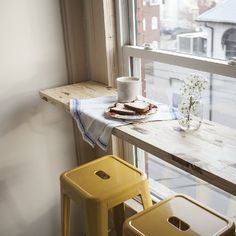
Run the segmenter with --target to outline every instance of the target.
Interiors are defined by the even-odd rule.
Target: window
[[[146,6],[147,4],[151,6],[156,5],[158,5],[160,2],[160,0],[143,0],[143,6]]]
[[[158,21],[157,17],[153,16],[152,19],[152,28],[151,26],[152,30],[156,30],[158,27]]]
[[[233,12],[236,7],[236,1],[232,0],[222,1],[224,0],[202,0],[204,1],[192,0],[188,5],[188,1],[178,0],[155,1],[155,5],[151,4],[152,0],[147,7],[143,7],[140,1],[136,0],[134,3],[133,15],[136,22],[138,32],[138,22],[143,15],[146,19],[150,18],[150,24],[148,19],[147,22],[147,28],[155,29],[160,28],[158,35],[150,33],[145,37],[148,38],[148,42],[158,41],[159,49],[183,53],[188,53],[201,56],[224,60],[226,60],[230,57],[236,55],[236,32],[235,34],[236,28],[231,26],[236,24],[236,18]],[[183,52],[177,48],[179,39],[180,40],[185,37],[188,38],[192,41],[198,41],[194,51],[190,50],[189,45],[183,46],[184,50]],[[140,40],[137,35],[133,35],[136,37],[136,45],[142,45],[144,42]],[[188,43],[189,39],[184,41]],[[195,38],[200,38],[199,40]]]
[[[225,57],[228,58],[235,57],[236,55],[236,28],[233,28],[229,29],[223,34],[222,39],[222,45],[224,49],[225,47]]]
[[[191,46],[192,42],[190,38],[186,37],[179,37],[178,40],[178,44],[179,46],[177,50],[180,52],[182,52],[191,53],[192,49],[191,51]]]
[[[158,5],[159,4],[159,0],[150,0],[150,5]]]
[[[224,19],[229,20],[226,11],[236,5],[236,1],[232,0],[212,0],[210,5],[209,0],[191,0],[191,4],[187,4],[184,0],[174,0],[158,1],[159,6],[153,6],[147,11],[142,8],[142,2],[137,0],[133,0],[129,7],[129,20],[133,18],[131,24],[122,24],[131,27],[127,29],[130,33],[130,43],[122,48],[124,57],[122,61],[126,74],[131,73],[138,72],[143,81],[143,94],[152,98],[148,82],[155,84],[157,86],[150,86],[158,95],[159,89],[162,94],[162,100],[167,91],[172,89],[166,87],[164,92],[162,87],[157,85],[166,79],[166,84],[170,84],[170,78],[177,78],[180,80],[187,76],[192,71],[197,71],[206,75],[210,83],[210,97],[208,103],[208,114],[212,114],[207,118],[214,121],[220,122],[225,125],[236,128],[236,123],[230,118],[225,120],[225,117],[232,117],[236,116],[236,104],[236,99],[234,91],[234,87],[236,87],[236,67],[228,66],[227,61],[227,57],[232,56],[236,54],[236,28],[232,27],[232,23],[236,24],[236,17],[232,18],[225,31],[226,24]],[[160,29],[158,35],[149,30],[147,18],[151,19],[152,25],[157,22]],[[142,45],[146,42],[155,42],[155,47],[160,47],[153,51],[143,50]],[[139,21],[142,20],[146,30],[144,35],[140,38],[140,32],[138,29]],[[227,111],[227,104],[231,104],[232,100],[232,112]],[[153,8],[157,12],[157,16],[153,16],[152,12]],[[218,104],[222,104],[222,109],[216,104],[216,100]],[[198,15],[196,18],[196,9],[198,9]],[[231,94],[231,101],[227,97]],[[221,21],[225,23],[217,25]],[[181,20],[179,23],[177,19]],[[166,100],[165,102],[171,103]]]
[[[146,31],[146,19],[144,18],[142,19],[143,27],[143,31]]]
[[[203,34],[205,33],[199,32],[201,33],[190,33],[177,35],[177,52],[200,56],[206,56],[206,50],[207,44],[206,46],[207,40],[207,35]]]
[[[129,1],[129,16],[123,20],[122,28],[122,32],[126,32],[127,38],[123,39],[124,44],[121,49],[123,57],[120,62],[124,69],[124,74],[138,76],[142,79],[142,91],[144,96],[165,103],[175,106],[178,104],[179,94],[179,88],[183,80],[189,73],[197,71],[205,76],[209,81],[210,86],[203,96],[205,104],[204,118],[236,129],[236,67],[228,65],[227,60],[231,56],[236,54],[236,49],[235,45],[236,37],[234,30],[226,31],[236,24],[236,16],[229,19],[229,11],[236,8],[236,0],[204,0],[200,1],[196,0],[187,1],[181,0],[172,0],[158,1],[158,5],[150,6],[148,13],[140,4],[138,0]],[[236,221],[236,198],[180,170],[161,161],[154,156],[141,150],[136,148],[135,151],[135,162],[148,174],[151,185],[152,194],[159,198],[165,197],[174,191],[185,193],[205,203],[223,214],[227,215]],[[147,30],[153,26],[148,24],[153,15],[151,12],[155,8],[158,30],[152,31]],[[144,15],[147,20],[146,32],[144,36],[140,38],[139,23]],[[146,50],[141,46],[146,42],[155,42],[156,47],[152,50]],[[225,205],[218,204],[223,200]],[[127,10],[124,3],[123,7]],[[157,35],[153,33],[157,31]]]
[[[196,55],[205,55],[206,53],[206,47],[207,39],[202,37],[198,37],[193,39],[194,40],[193,43],[193,54]]]

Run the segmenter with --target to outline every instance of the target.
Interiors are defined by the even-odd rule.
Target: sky
[[[206,9],[211,6],[214,3],[218,4],[219,3],[223,1],[224,0],[165,0],[165,4],[161,5],[161,24],[162,26],[171,28],[172,27],[181,27],[179,26],[186,28],[191,27],[192,23],[197,16],[199,15],[199,10],[201,13],[201,10]],[[202,7],[203,8],[199,9],[198,4],[199,3],[204,4],[206,8]]]

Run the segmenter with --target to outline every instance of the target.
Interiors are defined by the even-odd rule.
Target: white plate
[[[157,108],[155,107],[151,109],[148,113],[140,115],[121,115],[110,111],[110,108],[109,108],[105,111],[105,115],[109,118],[113,118],[125,120],[139,120],[147,118],[149,115],[154,114],[157,110]]]

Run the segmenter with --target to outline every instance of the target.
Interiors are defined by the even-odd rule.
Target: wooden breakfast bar
[[[223,190],[236,196],[236,130],[210,121],[204,121],[199,130],[189,133],[181,131],[176,120],[169,121],[155,121],[143,123],[136,123],[117,127],[113,129],[113,134],[118,137],[132,144],[185,171],[209,183],[218,187]],[[100,83],[89,81],[79,83],[40,91],[40,97],[44,100],[69,111],[69,101],[71,98],[84,99],[93,98],[101,96],[112,96],[116,95],[116,90]]]

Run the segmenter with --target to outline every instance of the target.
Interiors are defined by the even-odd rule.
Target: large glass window
[[[225,192],[220,189],[213,186],[195,177],[190,174],[185,172],[180,169],[173,166],[163,161],[148,153],[144,153],[139,148],[137,151],[139,157],[138,160],[138,167],[142,169],[148,173],[149,183],[153,196],[158,199],[162,199],[177,193],[180,193],[188,195],[224,215],[230,218],[236,222],[236,198],[230,194]]]
[[[122,47],[123,56],[121,61],[126,75],[130,74],[140,77],[142,81],[142,94],[150,99],[177,107],[179,96],[179,90],[183,80],[188,75],[193,72],[201,73],[209,82],[209,89],[203,93],[204,109],[204,118],[236,129],[236,67],[227,65],[227,60],[236,54],[236,16],[234,12],[236,8],[236,0],[166,0],[152,1],[128,0],[129,19],[125,25],[130,33],[128,39],[124,40],[127,44]],[[236,197],[229,194],[202,181],[183,171],[164,162],[152,155],[136,148],[135,156],[138,167],[143,169],[149,176],[152,194],[159,198],[163,198],[175,192],[188,194],[236,221]],[[158,24],[157,30],[152,30],[153,23],[152,18],[156,17]],[[146,30],[144,33],[142,24],[144,17],[146,21]],[[153,47],[143,48],[147,43]]]
[[[171,51],[215,58],[224,60],[236,55],[236,16],[233,12],[236,7],[236,0],[191,0],[187,1],[181,0],[175,0],[155,1],[155,5],[151,1],[144,5],[142,1],[136,0],[135,5],[136,35],[136,45],[142,45],[148,43],[157,42],[158,49],[167,50]],[[156,22],[158,22],[158,27],[160,30],[156,32],[147,31],[141,38],[140,33],[140,29],[139,25],[143,18],[144,17],[148,19],[148,15],[153,20],[147,21],[147,28],[157,29]],[[223,46],[222,43],[222,36],[223,38]]]
[[[180,91],[180,87],[184,78],[185,78],[191,73],[201,73],[209,82],[209,87],[202,95],[204,106],[204,119],[210,120],[230,127],[236,129],[236,83],[236,79],[234,78],[187,68],[149,60],[139,60],[136,58],[133,60],[134,66],[140,68],[133,71],[138,73],[141,72],[141,74],[134,74],[142,78],[142,88],[143,96],[147,97],[147,98],[177,107]]]

